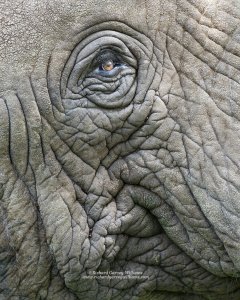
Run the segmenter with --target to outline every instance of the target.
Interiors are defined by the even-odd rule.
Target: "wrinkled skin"
[[[0,52],[0,277],[0,299],[199,299],[240,299],[240,108],[240,1],[218,0],[90,1],[64,0],[32,1],[1,1],[0,6],[1,37]],[[95,272],[139,272],[140,276],[126,278],[92,276]],[[103,69],[108,61],[113,64],[111,71]]]

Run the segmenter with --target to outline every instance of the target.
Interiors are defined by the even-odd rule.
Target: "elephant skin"
[[[109,300],[113,299],[162,300],[240,299],[240,64],[240,0],[102,0],[77,0],[23,1],[0,1],[0,279],[0,299],[28,299],[71,300],[84,299]]]

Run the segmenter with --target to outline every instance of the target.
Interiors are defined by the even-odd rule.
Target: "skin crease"
[[[240,33],[240,1],[209,0],[139,1],[37,1],[9,1],[0,3],[0,200],[0,299],[185,299],[240,299],[240,218],[239,153]],[[104,73],[92,62],[101,61],[99,49],[109,49],[117,63],[111,75]],[[128,278],[90,278],[94,272],[139,272],[140,276]]]

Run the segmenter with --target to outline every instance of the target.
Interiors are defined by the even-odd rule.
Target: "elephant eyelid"
[[[98,53],[94,59],[93,63],[98,65],[102,64],[107,61],[109,60],[113,61],[114,64],[119,64],[124,62],[122,57],[121,56],[121,55],[114,51],[110,49],[104,49]]]

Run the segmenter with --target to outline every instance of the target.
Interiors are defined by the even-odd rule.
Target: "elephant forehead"
[[[95,0],[79,1],[75,0],[67,1],[58,1],[54,0],[46,1],[37,1],[10,1],[6,4],[3,0],[0,4],[0,19],[1,27],[0,38],[1,78],[6,78],[10,73],[9,67],[13,68],[13,74],[17,72],[21,73],[26,70],[30,73],[39,55],[40,50],[44,49],[45,54],[51,50],[58,41],[74,34],[74,29],[81,30],[90,27],[95,23],[100,23],[104,21],[116,20],[127,24],[149,35],[155,36],[156,31],[167,32],[171,24],[185,22],[187,19],[192,18],[199,21],[202,25],[212,27],[219,26],[221,30],[231,32],[236,26],[236,10],[234,10],[235,5],[230,1],[207,1],[203,0],[190,2],[173,0],[169,1],[162,0],[146,1],[108,0],[99,2]],[[224,22],[220,21],[224,18]],[[9,66],[4,68],[5,65]]]
[[[128,23],[135,27],[139,26],[138,19],[145,20],[145,8],[144,1],[137,1],[137,6],[135,1],[90,1],[79,1],[75,0],[67,1],[57,1],[53,0],[47,1],[36,1],[12,1],[6,2],[2,1],[0,4],[0,22],[1,26],[0,39],[0,57],[1,61],[0,70],[0,91],[11,89],[14,84],[14,77],[17,82],[19,77],[31,73],[37,61],[41,60],[40,52],[44,58],[49,57],[52,50],[58,42],[67,38],[75,35],[75,30],[80,31],[90,27],[94,24],[110,20],[120,20],[123,22]]]
[[[6,5],[3,1],[0,5],[1,11],[0,19],[1,23],[1,39],[3,43],[1,43],[1,57],[3,58],[8,55],[15,57],[22,56],[24,53],[29,55],[33,49],[39,49],[39,45],[49,46],[57,40],[61,39],[62,35],[71,34],[71,29],[78,24],[81,28],[88,27],[94,23],[104,21],[122,19],[126,21],[128,18],[133,21],[139,18],[144,19],[144,8],[140,1],[138,5],[138,10],[134,4],[135,0],[130,3],[127,1],[104,1],[100,3],[97,1],[79,1],[75,0],[67,1],[57,1],[53,0],[47,1],[37,1],[26,2],[18,1],[15,2],[11,1]],[[9,49],[7,54],[5,51],[6,47]]]

